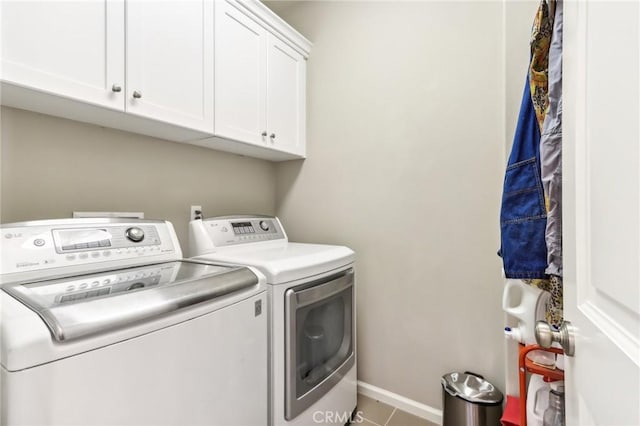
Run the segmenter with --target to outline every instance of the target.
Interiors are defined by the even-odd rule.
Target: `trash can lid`
[[[459,397],[469,402],[485,404],[497,404],[502,402],[503,398],[503,394],[489,382],[485,380],[482,376],[469,372],[460,373],[458,372],[453,372],[442,376],[441,381],[444,390],[451,395]]]

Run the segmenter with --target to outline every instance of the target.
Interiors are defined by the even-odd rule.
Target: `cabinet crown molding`
[[[270,9],[258,0],[237,0],[228,2],[233,3],[245,9],[254,16],[273,33],[282,38],[307,59],[308,59],[313,44],[307,39]]]

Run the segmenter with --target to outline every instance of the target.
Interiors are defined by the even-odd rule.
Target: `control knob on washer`
[[[145,236],[144,232],[141,228],[137,227],[131,227],[126,230],[125,235],[127,238],[133,242],[139,242],[143,240]]]
[[[260,221],[259,224],[260,228],[265,231],[268,231],[270,227],[269,228],[269,223],[265,221]]]

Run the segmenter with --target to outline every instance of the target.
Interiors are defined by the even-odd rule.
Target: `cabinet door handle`
[[[118,93],[122,91],[122,87],[121,86],[117,84],[113,84],[111,89],[113,90],[111,91]]]
[[[262,137],[266,137],[267,135],[267,131],[264,131],[261,133]]]
[[[275,139],[276,136],[275,133],[272,133],[270,136],[271,139]]]
[[[134,91],[133,94],[133,98],[138,99],[140,99],[142,97],[142,93],[138,91]]]

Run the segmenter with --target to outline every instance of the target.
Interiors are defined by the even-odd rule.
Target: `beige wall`
[[[159,218],[172,220],[183,246],[187,248],[187,226],[191,204],[202,205],[206,216],[240,213],[258,213],[273,214],[275,210],[275,169],[272,163],[96,126],[10,108],[2,107],[1,219],[3,223],[22,220],[70,217],[73,210],[88,211],[143,211],[146,218]]]
[[[308,69],[308,160],[277,166],[277,210],[292,240],[347,244],[357,252],[359,380],[434,407],[441,407],[440,377],[447,372],[471,370],[484,375],[504,390],[503,316],[500,305],[502,286],[498,248],[498,211],[504,164],[504,73],[503,7],[501,2],[271,2],[267,3],[314,43]]]

